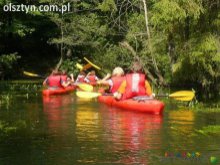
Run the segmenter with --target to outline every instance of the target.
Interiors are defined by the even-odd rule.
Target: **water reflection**
[[[170,139],[169,143],[170,141],[169,147],[173,146],[176,150],[186,150],[191,147],[194,143],[195,138],[194,140],[192,137],[195,127],[194,122],[195,124],[195,114],[192,110],[186,109],[182,109],[184,110],[170,110],[168,114],[168,133],[169,131],[168,138]]]
[[[94,111],[90,110],[90,107],[86,106],[80,106],[77,111],[76,114],[76,132],[78,139],[78,140],[83,141],[94,141],[98,140],[97,138],[100,134],[101,133],[100,128],[99,114],[98,111]]]
[[[106,151],[116,154],[118,158],[117,163],[135,164],[133,163],[141,164],[145,164],[149,163],[150,157],[154,155],[160,149],[161,145],[161,136],[162,116],[156,115],[152,115],[121,110],[119,109],[103,106],[102,111],[103,119],[103,123],[105,131],[105,140],[111,144],[107,146]],[[103,112],[108,110],[108,113]]]
[[[68,124],[69,125],[71,121],[69,117],[70,117],[69,115],[71,112],[71,104],[75,103],[74,102],[74,97],[73,97],[70,95],[59,95],[57,96],[43,97],[43,111],[46,118],[46,120],[48,124],[48,128],[49,134],[58,134],[58,132],[61,133],[67,133],[65,132],[68,128]]]

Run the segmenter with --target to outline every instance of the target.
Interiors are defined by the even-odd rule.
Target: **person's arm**
[[[106,85],[112,86],[111,85],[111,83],[110,85],[109,80],[101,80],[96,82],[99,84]]]
[[[152,89],[148,81],[146,79],[145,82],[146,95],[151,96],[152,96],[153,92],[152,93]]]
[[[97,81],[98,84],[106,85],[110,85],[111,86],[109,82],[110,79],[109,79],[111,76],[112,75],[108,73],[103,79]]]
[[[72,73],[70,75],[71,80],[70,78],[71,83],[74,83],[74,77]]]
[[[108,73],[101,81],[105,81],[109,79],[111,76],[112,75]]]
[[[79,79],[80,75],[78,75],[76,79],[75,83],[79,82]]]
[[[64,87],[65,88],[70,85],[70,81],[66,81],[60,80],[60,82],[63,88]]]
[[[95,75],[95,80],[98,81],[100,79],[96,76]]]
[[[89,83],[90,82],[88,78],[89,74],[90,76],[90,71],[86,76],[84,80],[85,80],[86,83]]]
[[[88,78],[86,76],[84,80],[87,84],[88,83],[90,82]]]
[[[47,86],[48,82],[48,78],[46,78],[43,82],[43,86]]]
[[[126,86],[126,81],[124,80],[117,91],[117,93],[116,91],[113,95],[116,99],[120,100],[122,98],[122,94],[125,92]]]

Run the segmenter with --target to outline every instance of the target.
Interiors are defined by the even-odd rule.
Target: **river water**
[[[206,126],[220,124],[220,113],[215,112],[211,113],[196,112],[185,106],[178,107],[176,104],[181,104],[165,99],[166,105],[164,112],[162,116],[133,112],[114,108],[98,103],[96,99],[86,100],[77,98],[74,93],[64,95],[48,97],[42,97],[41,93],[29,89],[24,92],[24,90],[19,91],[15,88],[9,98],[1,98],[7,101],[0,103],[0,165],[64,165],[87,164],[149,164],[161,165],[166,164],[215,164],[210,158],[215,158],[220,161],[220,135],[204,135],[196,131]]]

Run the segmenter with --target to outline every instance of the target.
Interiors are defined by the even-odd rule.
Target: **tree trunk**
[[[148,13],[147,9],[146,0],[142,0],[143,2],[144,7],[145,19],[146,28],[147,32],[148,42],[148,46],[150,51],[151,59],[152,60],[155,71],[155,73],[158,77],[159,79],[159,83],[161,84],[165,84],[164,79],[159,70],[155,59],[153,55],[153,51],[152,47],[151,40],[150,32],[148,24]]]
[[[64,36],[63,25],[63,21],[62,23],[63,19],[63,14],[62,16],[62,20],[60,26],[61,33],[61,37],[62,41],[60,47],[60,59],[58,63],[57,64],[55,69],[58,70],[62,64],[64,55],[63,50],[64,52],[64,47],[63,40]]]

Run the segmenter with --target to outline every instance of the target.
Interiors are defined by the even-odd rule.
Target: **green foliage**
[[[145,24],[145,20],[144,15],[143,15],[136,13],[132,15],[131,15],[129,19],[128,20],[128,26],[129,28],[127,32],[126,39],[136,50],[140,50],[143,49],[143,42],[145,42],[147,37],[145,29],[146,29]]]
[[[35,29],[27,26],[28,25],[21,24],[23,23],[18,20],[15,20],[12,25],[12,27],[11,25],[8,29],[7,27],[6,33],[7,31],[10,32],[11,32],[20,36],[21,37],[23,37],[27,35],[28,34],[30,34],[35,31]]]
[[[188,53],[186,54],[182,54],[178,61],[175,65],[174,73],[176,81],[178,82],[180,81],[184,83],[190,82],[194,82],[200,85],[204,88],[208,89],[217,85],[215,79],[219,79],[220,77],[220,72],[219,74],[220,66],[220,54],[218,51],[218,40],[215,36],[211,35],[204,35],[200,38],[193,39],[190,41],[190,45],[194,45],[195,46],[190,48],[186,51],[181,52],[184,53]]]
[[[11,73],[11,71],[12,73],[14,68],[13,67],[14,65],[20,57],[20,56],[17,55],[17,53],[10,53],[12,54],[5,55],[1,55],[0,58],[0,77],[4,78],[5,76],[6,75]]]
[[[104,0],[103,2],[98,5],[98,7],[101,11],[106,12],[118,11],[117,10],[117,8],[115,3],[114,0]]]
[[[208,126],[201,128],[203,129],[197,130],[197,132],[202,134],[205,135],[215,134],[216,136],[216,134],[220,135],[220,125],[211,125],[209,126]]]
[[[77,58],[69,59],[71,58],[64,60],[61,66],[60,65],[60,70],[64,70],[69,74],[73,74],[76,78],[77,74],[78,76],[79,70],[76,66],[76,63],[80,63],[80,60]]]
[[[96,63],[107,72],[111,73],[114,68],[118,66],[122,67],[123,68],[128,71],[130,67],[131,61],[132,63],[133,56],[127,50],[122,48],[115,45],[110,45],[112,46],[109,46],[106,52],[102,52],[102,54],[97,55],[94,57],[98,59],[95,59]]]
[[[3,68],[8,69],[12,69],[13,62],[14,63],[21,57],[16,54],[18,53],[10,53],[12,54],[5,55],[1,55],[0,58],[0,64]]]
[[[202,11],[203,13],[202,1],[200,0],[185,1],[185,0],[180,1],[178,0],[163,0],[154,4],[152,9],[152,13],[151,21],[153,25],[161,30],[172,31],[175,27],[175,26],[179,24],[181,25],[183,21],[184,22],[187,17],[190,17],[194,19],[198,19],[201,13]]]
[[[15,122],[11,124],[10,124],[4,121],[0,121],[0,137],[5,136],[9,136],[13,134],[13,135],[17,133],[17,132],[26,128],[27,127],[26,122],[22,120],[19,120]]]

